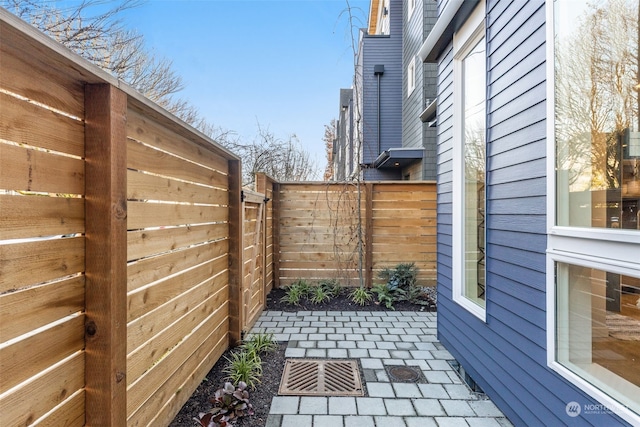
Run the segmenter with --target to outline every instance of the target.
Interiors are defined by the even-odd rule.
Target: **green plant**
[[[407,290],[416,284],[418,270],[414,263],[401,263],[392,268],[385,268],[379,272],[379,277],[386,281],[389,289],[393,291],[397,289],[402,289]]]
[[[322,286],[317,286],[312,289],[310,296],[310,301],[315,304],[319,304],[321,303],[330,301],[332,296]]]
[[[322,288],[326,293],[332,297],[338,297],[342,292],[343,288],[337,280],[333,279],[323,279],[318,282],[318,286]]]
[[[311,287],[305,280],[299,279],[293,283],[285,289],[285,295],[281,299],[281,301],[292,305],[299,305],[301,300],[306,298],[311,292]]]
[[[359,287],[350,293],[349,296],[353,302],[363,306],[370,300],[371,302],[372,296],[370,291],[363,287]]]
[[[303,296],[300,288],[292,285],[285,289],[285,295],[281,299],[281,301],[287,303],[291,305],[299,305],[301,300]]]
[[[376,295],[378,302],[383,305],[388,309],[395,310],[393,306],[393,302],[395,301],[395,297],[393,293],[386,284],[377,284],[371,289]]]
[[[273,351],[277,348],[277,343],[274,339],[273,333],[260,333],[256,334],[252,334],[249,339],[244,342],[241,347],[243,349],[250,353],[252,352],[259,355]]]
[[[254,351],[247,351],[246,349],[240,348],[240,350],[232,353],[228,359],[225,355],[225,358],[229,364],[224,369],[228,379],[234,384],[238,384],[242,382],[254,389],[257,383],[259,383],[262,372],[261,360],[259,354]]]
[[[214,397],[210,400],[214,407],[208,412],[204,413],[200,413],[198,418],[193,418],[203,427],[224,427],[229,426],[231,421],[253,413],[252,406],[249,402],[249,394],[247,390],[247,384],[239,381],[237,389],[230,382],[226,382],[224,386],[216,391]]]

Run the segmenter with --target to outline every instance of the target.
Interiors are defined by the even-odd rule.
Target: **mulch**
[[[285,351],[288,343],[279,343],[278,349],[263,357],[263,372],[260,383],[255,390],[249,390],[249,400],[253,406],[254,414],[235,420],[233,425],[239,427],[264,427],[269,413],[272,398],[277,395],[285,362]],[[196,426],[200,425],[193,420],[201,412],[205,412],[211,408],[210,398],[214,395],[216,390],[222,387],[226,380],[223,370],[226,365],[226,359],[233,350],[229,348],[218,361],[182,408],[169,427]],[[353,303],[345,293],[322,304],[315,304],[305,301],[296,306],[285,303],[280,300],[286,293],[281,289],[273,289],[267,297],[265,311],[388,311],[389,309],[373,302],[368,303],[364,306]],[[407,301],[394,302],[395,311],[436,311],[435,302],[429,306],[416,305]]]

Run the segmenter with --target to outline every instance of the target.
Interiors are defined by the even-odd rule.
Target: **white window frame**
[[[412,16],[414,11],[416,8],[416,2],[419,0],[407,0],[408,6],[407,21],[409,21]]]
[[[555,145],[555,61],[554,2],[549,0],[546,4],[546,55],[547,91],[546,96],[547,120],[547,234],[546,285],[547,361],[548,367],[626,421],[633,425],[640,425],[640,415],[631,410],[580,376],[556,361],[556,318],[557,312],[555,267],[558,262],[586,267],[629,276],[640,277],[640,265],[638,265],[638,253],[640,253],[640,233],[621,229],[608,229],[556,226],[556,199],[557,195],[556,184]]]
[[[410,61],[407,67],[407,98],[412,94],[416,87],[416,77],[415,56]]]
[[[480,306],[466,297],[464,290],[465,252],[464,235],[463,189],[464,173],[464,153],[463,146],[464,138],[462,126],[463,104],[461,82],[462,77],[461,61],[477,43],[485,37],[485,0],[482,0],[476,7],[461,28],[454,34],[453,41],[454,54],[453,145],[453,178],[452,189],[453,193],[452,206],[452,295],[453,300],[482,321],[486,323],[486,288],[485,292],[485,307]]]

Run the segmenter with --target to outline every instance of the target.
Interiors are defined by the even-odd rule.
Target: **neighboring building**
[[[360,149],[360,163],[363,167],[363,179],[368,180],[401,179],[401,172],[397,169],[376,169],[374,163],[380,154],[386,150],[401,146],[402,136],[402,88],[403,72],[402,68],[403,0],[372,0],[369,17],[369,25],[367,30],[361,30],[355,76],[354,95],[356,99],[356,119],[360,128],[362,143]]]
[[[590,426],[640,425],[640,202],[638,86],[638,2],[622,0],[574,1],[438,0],[438,21],[420,50],[421,59],[438,65],[437,127],[438,235],[438,337],[469,375],[516,426],[584,425]]]
[[[424,64],[418,57],[419,49],[434,25],[437,15],[437,3],[431,0],[406,0],[404,10],[403,41],[403,68],[405,73],[402,90],[403,94],[402,113],[402,148],[413,150],[414,158],[407,157],[404,161],[402,167],[402,179],[419,180],[436,180],[436,127],[429,127],[429,119],[433,120],[436,114],[423,114],[436,97],[437,64]]]
[[[435,151],[436,141],[435,128],[429,128],[424,114],[430,102],[436,97],[436,65],[424,64],[417,59],[418,50],[434,24],[438,5],[430,0],[371,0],[368,28],[361,30],[353,88],[351,108],[345,110],[341,92],[340,118],[348,112],[352,116],[342,118],[343,123],[350,122],[353,126],[350,140],[338,138],[336,153],[344,147],[345,156],[336,156],[334,167],[347,171],[352,164],[337,165],[337,163],[358,159],[353,164],[362,168],[361,177],[366,180],[405,179],[435,179]],[[335,180],[356,178],[358,171],[357,166],[351,173],[333,175]],[[347,154],[350,146],[352,155]]]
[[[353,102],[353,89],[340,89],[340,96],[339,115],[336,125],[336,138],[333,145],[333,176],[330,178],[334,181],[340,181],[351,180],[356,172],[358,160],[354,155],[354,145]]]

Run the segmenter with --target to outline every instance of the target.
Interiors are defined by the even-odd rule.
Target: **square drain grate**
[[[285,366],[279,390],[279,395],[318,396],[363,396],[364,394],[357,361],[353,360],[338,360],[334,359],[328,360],[306,359],[286,359]]]

